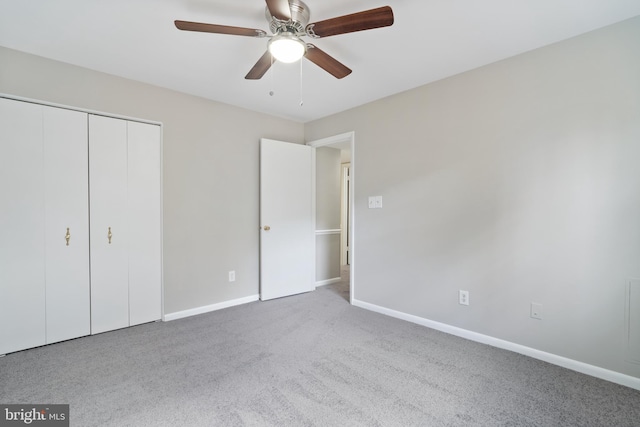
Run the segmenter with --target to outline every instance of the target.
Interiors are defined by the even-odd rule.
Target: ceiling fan
[[[265,14],[272,36],[263,30],[231,26],[176,20],[174,25],[181,30],[245,36],[263,38],[270,38],[267,50],[244,78],[253,80],[260,79],[270,68],[274,59],[283,62],[294,62],[304,57],[339,79],[344,78],[353,71],[312,44],[304,42],[300,37],[307,36],[313,38],[319,38],[377,28],[391,26],[394,21],[393,10],[388,6],[381,7],[325,20],[309,24],[310,8],[300,0],[266,0]]]

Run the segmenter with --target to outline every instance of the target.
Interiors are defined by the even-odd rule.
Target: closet
[[[158,126],[101,116],[90,115],[89,120],[89,150],[91,241],[91,326],[92,334],[157,320],[161,316],[160,284],[161,280],[160,245],[160,130]]]
[[[0,237],[0,354],[89,334],[89,262],[87,146],[87,121],[85,113],[0,98]]]
[[[96,115],[86,112],[0,97],[0,355],[6,353],[160,319],[161,312],[161,127],[157,125]]]

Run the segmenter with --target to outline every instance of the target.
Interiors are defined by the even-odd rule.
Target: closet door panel
[[[128,122],[128,192],[129,244],[129,272],[130,324],[134,325],[161,319],[161,193],[161,181],[160,126],[134,122]]]
[[[42,107],[34,104],[0,98],[0,298],[0,355],[45,344],[45,278],[44,255],[44,205],[42,119]]]
[[[89,184],[90,188],[91,308],[91,333],[93,334],[129,326],[128,287],[128,228],[126,216],[127,196],[127,122],[123,120],[91,115],[89,119]]]
[[[89,241],[88,200],[88,177],[87,114],[70,110],[43,106],[44,132],[45,213],[46,287],[46,343],[52,343],[90,334]]]

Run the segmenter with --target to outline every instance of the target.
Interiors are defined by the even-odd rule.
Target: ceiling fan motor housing
[[[285,31],[299,35],[305,35],[305,26],[309,23],[310,15],[310,11],[308,6],[300,0],[289,0],[291,15],[291,20],[287,21],[283,21],[276,18],[271,15],[268,8],[265,8],[265,15],[269,25],[270,29],[273,34],[278,34]]]

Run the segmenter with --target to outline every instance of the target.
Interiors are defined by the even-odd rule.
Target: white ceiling
[[[305,0],[311,10],[311,22],[387,5],[394,9],[395,23],[390,27],[319,39],[312,42],[352,69],[354,73],[339,81],[307,60],[292,65],[276,64],[260,81],[248,81],[243,78],[266,49],[267,39],[178,31],[172,22],[177,19],[269,30],[264,15],[265,1],[255,0],[0,0],[0,45],[10,48],[262,112],[303,122],[319,118],[611,24],[640,14],[640,0]]]

